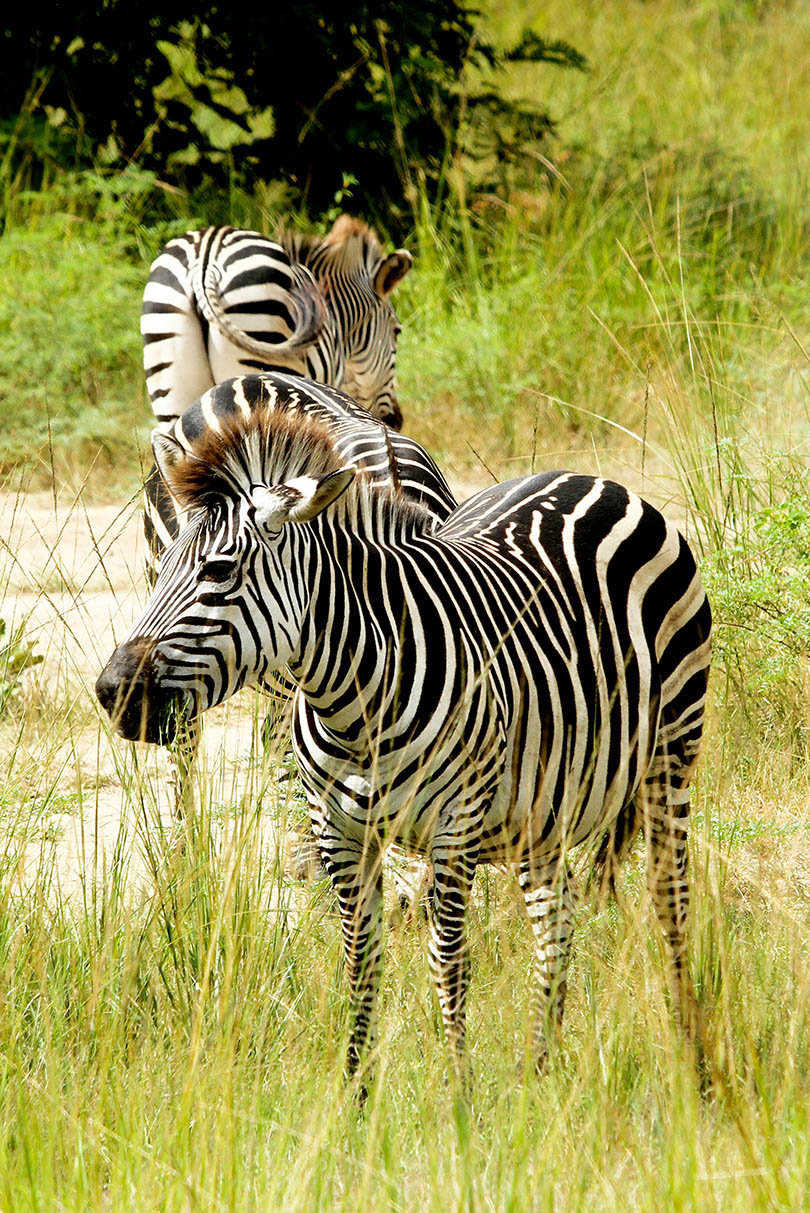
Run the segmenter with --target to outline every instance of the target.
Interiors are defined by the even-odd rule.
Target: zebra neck
[[[322,328],[313,344],[303,351],[306,376],[315,381],[340,387],[344,377],[344,359],[342,342],[343,338],[339,322],[335,314],[331,298],[327,297],[325,320]]]
[[[324,526],[311,554],[311,595],[297,660],[290,663],[290,669],[313,711],[348,743],[370,733],[387,732],[397,715],[402,685],[414,675],[418,642],[409,603],[408,574],[410,563],[407,528],[414,523],[409,512],[404,518],[369,495],[361,509],[351,509],[352,523]],[[425,525],[417,516],[417,526]]]

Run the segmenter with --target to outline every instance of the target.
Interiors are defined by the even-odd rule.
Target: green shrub
[[[725,678],[726,686],[719,690],[731,728],[743,728],[761,743],[792,752],[794,758],[805,762],[810,756],[810,722],[807,715],[808,673],[810,669],[810,474],[796,472],[782,489],[782,501],[752,511],[745,531],[738,539],[717,549],[707,563],[706,580],[714,611],[715,677]]]
[[[20,623],[6,639],[7,625],[4,619],[0,619],[0,714],[5,710],[11,697],[19,688],[22,676],[25,672],[43,661],[43,656],[34,653],[34,642],[26,640],[24,636],[25,625]]]

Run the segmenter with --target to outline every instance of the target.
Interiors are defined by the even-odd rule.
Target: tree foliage
[[[78,140],[80,159],[120,166],[133,160],[183,184],[194,185],[203,175],[221,180],[234,172],[291,182],[298,200],[317,212],[325,209],[347,181],[356,182],[352,201],[369,211],[387,209],[420,181],[437,182],[450,160],[465,150],[482,166],[480,179],[487,187],[499,182],[506,167],[553,127],[547,108],[536,96],[508,100],[497,88],[496,71],[508,61],[585,68],[585,60],[567,43],[547,41],[530,31],[511,51],[499,51],[478,29],[477,14],[454,0],[360,2],[349,10],[339,0],[299,0],[294,6],[259,6],[236,0],[225,6],[217,0],[163,0],[141,15],[125,0],[108,0],[103,4],[58,2],[16,10],[1,28],[8,70],[0,77],[0,115],[8,147],[18,160],[74,155]]]

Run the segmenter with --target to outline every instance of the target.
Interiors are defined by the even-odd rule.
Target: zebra
[[[313,419],[328,429],[342,461],[363,468],[372,485],[398,490],[422,506],[435,526],[443,522],[458,505],[446,480],[429,453],[413,439],[390,428],[341,391],[288,374],[267,372],[259,375],[240,376],[224,382],[203,397],[204,407],[186,411],[174,425],[179,439],[189,451],[209,427],[215,430],[236,410],[245,415],[260,409],[285,411]],[[169,746],[169,782],[175,817],[183,816],[190,791],[189,777],[200,742],[200,723],[196,720],[188,722]],[[400,910],[409,915],[431,882],[429,868],[412,863],[406,867],[396,865],[393,870]],[[289,872],[294,875],[317,872],[310,841],[302,835],[291,840]],[[155,474],[161,485],[165,483],[156,466]],[[179,504],[177,518],[183,515]]]
[[[342,214],[325,237],[283,231],[277,242],[254,231],[215,226],[191,231],[170,241],[152,264],[144,295],[141,324],[147,387],[157,423],[168,429],[190,403],[216,384],[236,375],[265,370],[289,371],[342,388],[369,411],[398,430],[403,423],[395,388],[396,339],[401,329],[389,297],[412,267],[413,257],[403,248],[385,256],[376,233],[362,221]]]
[[[533,930],[535,959],[535,1056],[541,1071],[562,1018],[569,963],[573,892],[569,862],[573,848],[591,841],[606,864],[618,862],[639,830],[646,836],[648,884],[667,947],[673,1015],[690,1032],[696,1024],[687,952],[689,786],[700,748],[710,657],[711,611],[686,539],[657,510],[619,483],[575,472],[553,471],[509,481],[478,492],[437,528],[421,506],[343,462],[329,432],[312,419],[272,410],[240,412],[184,442],[211,404],[203,397],[171,435],[154,432],[154,454],[172,490],[192,511],[189,523],[167,554],[150,602],[98,677],[96,693],[121,736],[155,742],[171,735],[183,713],[194,716],[282,666],[295,682],[293,745],[321,852],[339,904],[352,1016],[346,1070],[354,1075],[374,1043],[382,956],[382,853],[390,842],[433,862],[429,956],[453,1073],[464,1080],[466,998],[469,970],[464,916],[477,864],[493,863],[516,872]]]
[[[188,405],[221,381],[253,371],[281,370],[342,388],[373,415],[397,430],[403,425],[395,385],[396,344],[400,326],[389,297],[412,267],[413,257],[403,248],[386,256],[373,229],[358,219],[342,214],[325,237],[282,232],[277,242],[255,231],[216,226],[190,231],[170,241],[152,264],[143,299],[141,325],[147,389],[157,423],[168,431]],[[153,584],[163,550],[178,535],[183,520],[154,465],[145,481],[144,522],[148,551],[147,575]]]

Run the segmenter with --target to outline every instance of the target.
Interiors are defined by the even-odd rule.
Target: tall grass
[[[278,779],[283,760],[259,744],[258,708],[238,702],[212,723],[195,816],[181,830],[170,822],[159,756],[109,740],[91,696],[92,682],[143,590],[123,507],[140,479],[134,428],[150,425],[139,362],[137,312],[146,263],[172,230],[209,219],[272,227],[266,196],[229,198],[229,215],[178,197],[155,220],[158,183],[144,177],[62,179],[37,196],[8,191],[0,262],[3,466],[15,469],[1,498],[0,617],[46,660],[5,694],[0,727],[0,1206],[11,1209],[700,1209],[805,1208],[810,1180],[810,1048],[808,766],[810,531],[808,488],[810,297],[806,290],[810,213],[801,161],[810,133],[810,76],[799,67],[809,19],[802,4],[563,3],[538,5],[538,30],[568,39],[595,65],[590,77],[553,77],[560,132],[547,169],[511,193],[463,205],[423,199],[413,229],[417,265],[402,291],[399,381],[409,429],[437,454],[463,494],[490,478],[567,465],[625,479],[677,518],[700,555],[715,613],[716,658],[704,755],[693,801],[691,964],[706,1025],[707,1060],[699,1071],[672,1031],[664,991],[664,965],[637,857],[626,866],[619,905],[580,907],[564,1037],[542,1082],[527,1077],[531,943],[515,891],[503,877],[480,873],[470,919],[473,965],[469,1040],[474,1080],[467,1112],[453,1101],[420,924],[389,929],[379,1040],[367,1107],[362,1114],[340,1077],[347,1029],[339,931],[329,889],[287,880],[277,845],[301,810],[294,780]],[[48,507],[29,488],[53,490],[55,525],[46,533]],[[505,40],[518,18],[497,8]]]

